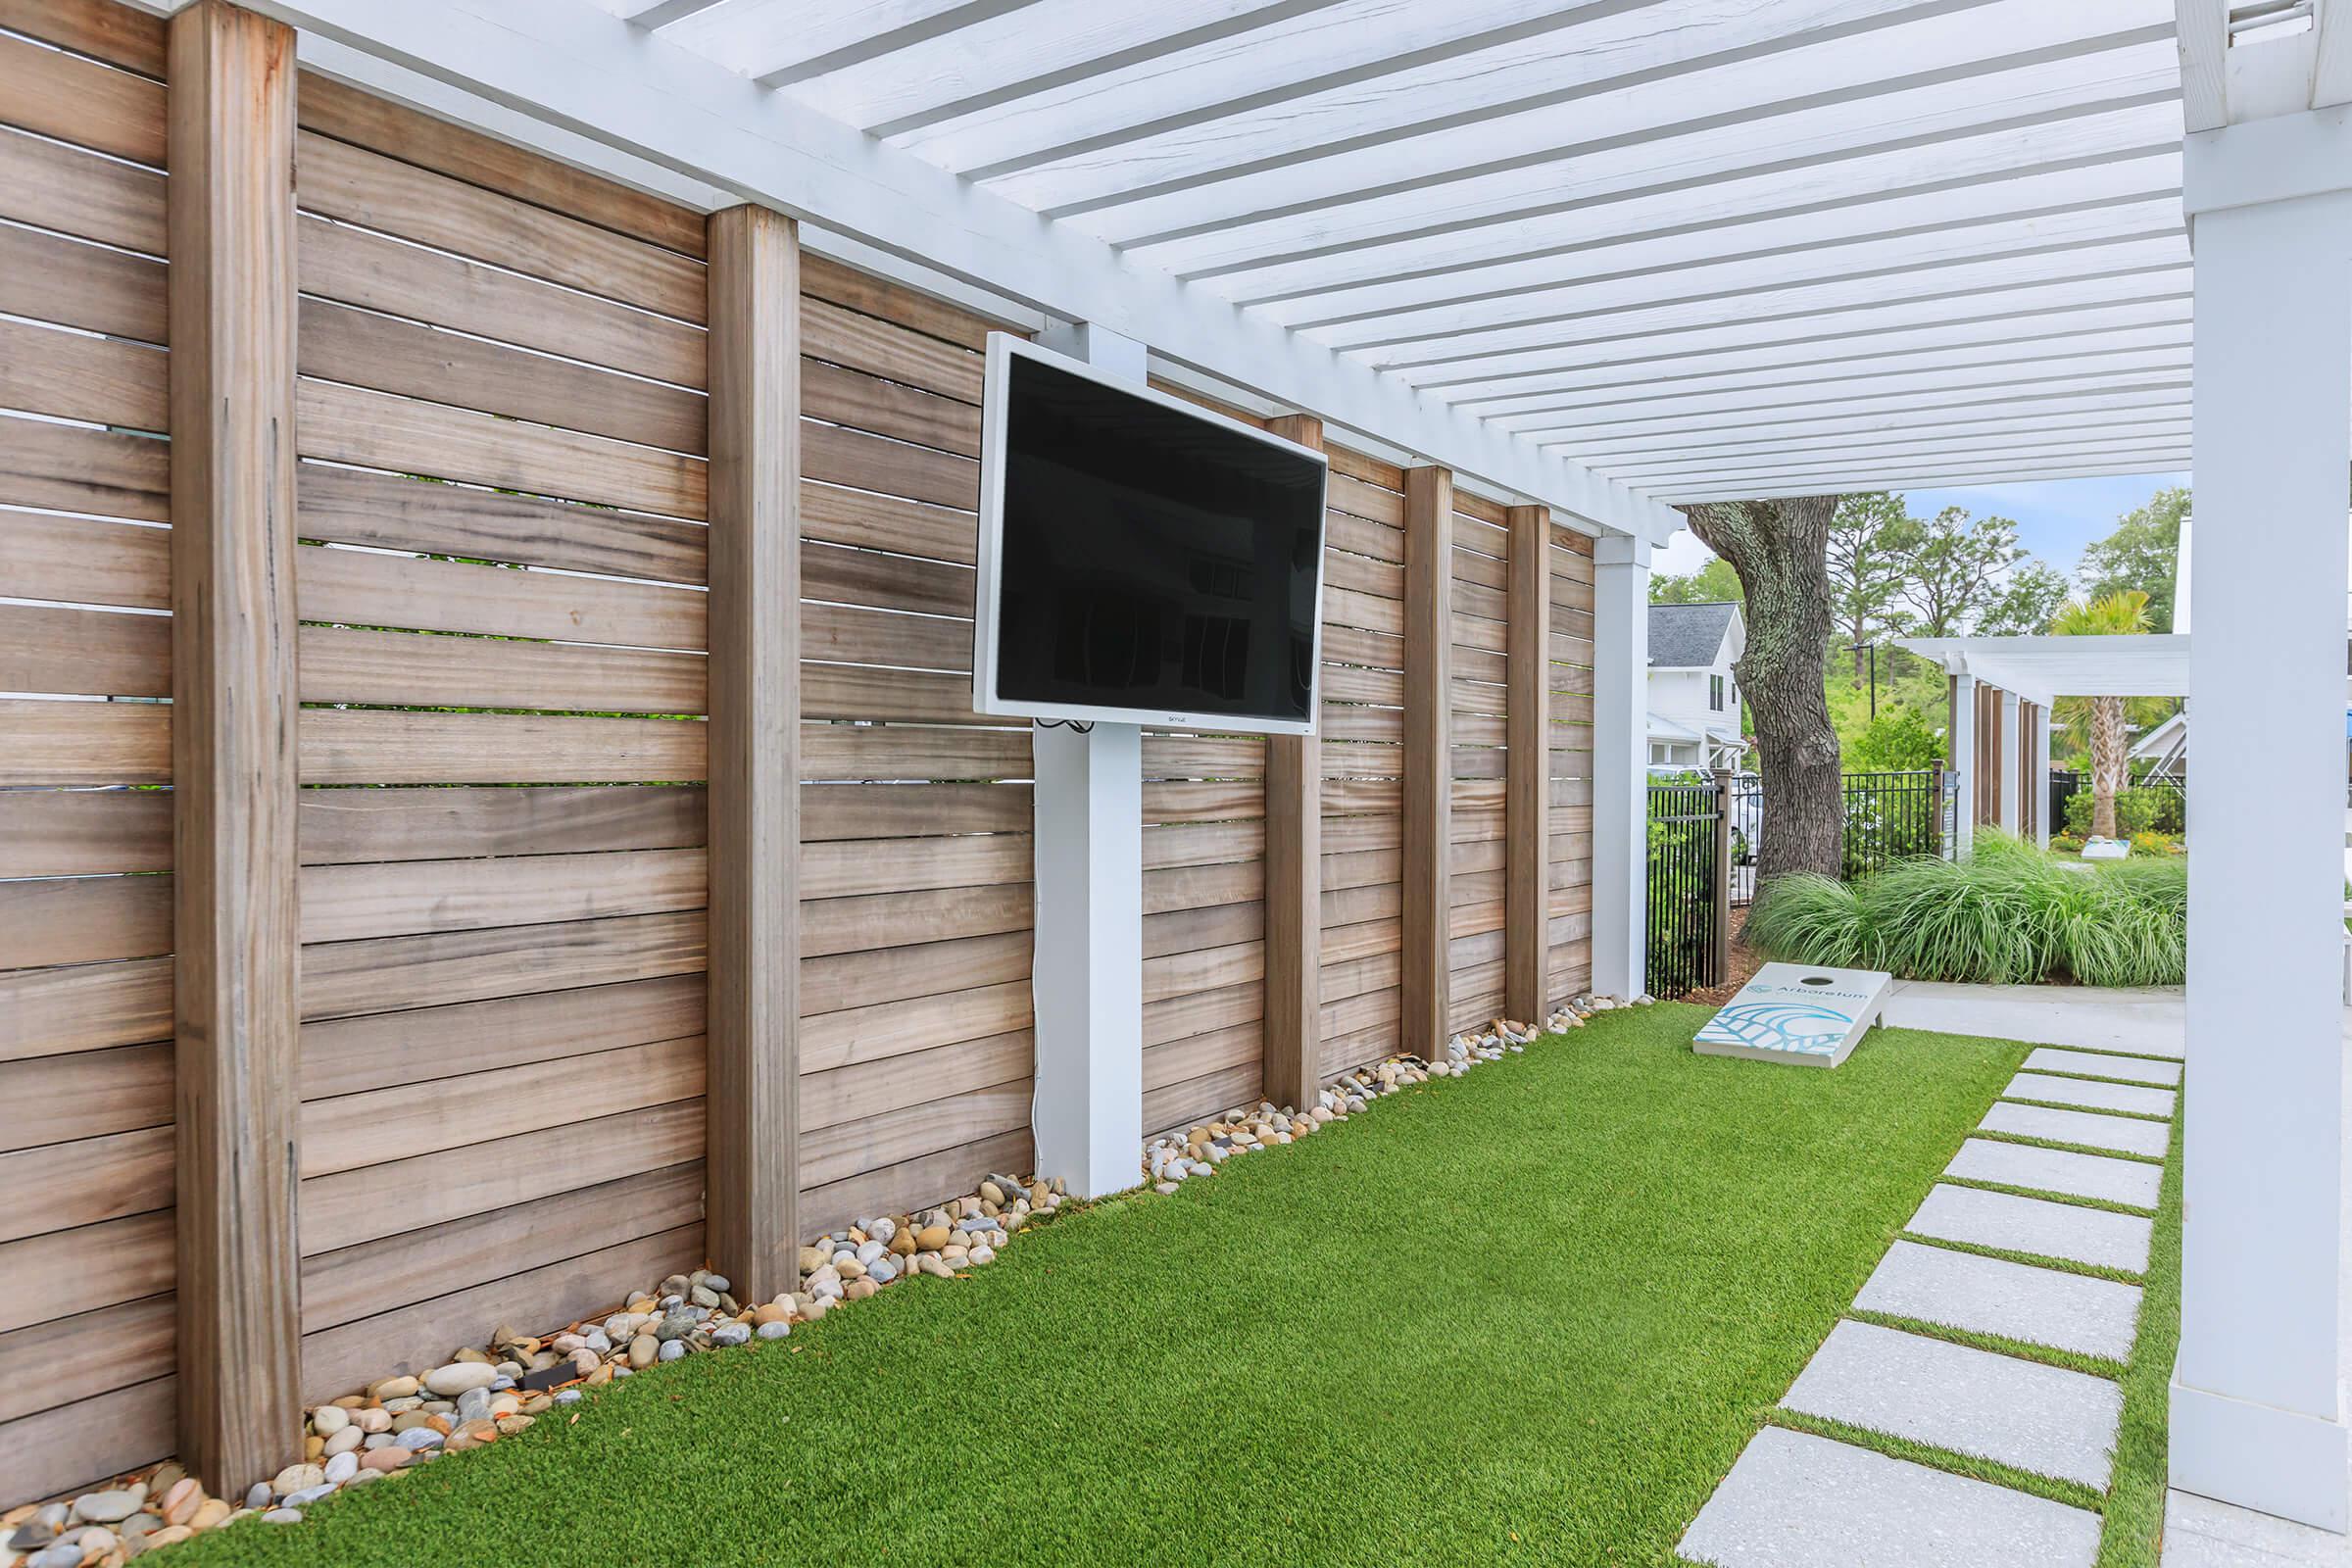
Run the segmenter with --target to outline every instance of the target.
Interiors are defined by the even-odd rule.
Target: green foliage
[[[2084,548],[2078,572],[2087,598],[2096,599],[2122,591],[2144,592],[2150,629],[2160,633],[2172,630],[2180,528],[2191,509],[2191,493],[2185,486],[2161,490],[2143,507],[2121,516],[2114,532]]]
[[[1772,956],[1837,967],[1878,967],[1875,932],[1861,906],[1858,884],[1807,872],[1777,878],[1753,906],[1743,934],[1747,943]]]
[[[2116,824],[2118,837],[2130,838],[2159,829],[2160,817],[2170,810],[2178,822],[2178,795],[2167,787],[2131,787],[2116,793]],[[2078,789],[2066,802],[2063,826],[2071,836],[2088,837],[2095,801],[2089,789]]]
[[[1827,564],[1834,623],[1838,637],[1846,644],[1866,643],[1875,633],[1891,629],[1899,618],[1900,592],[1907,567],[1907,543],[1917,526],[1899,495],[1884,491],[1848,495],[1840,500],[1832,520],[1827,549]],[[1860,657],[1849,648],[1833,650],[1833,665]]]
[[[2033,635],[2044,633],[2069,597],[2070,585],[2066,576],[2037,559],[2026,559],[2015,565],[1978,620],[1973,633],[1980,635]]]
[[[1901,595],[1912,612],[1913,628],[1920,635],[1941,637],[1965,632],[1993,599],[2010,567],[2022,557],[2015,521],[1997,516],[1975,518],[1964,508],[1946,507],[1933,519],[1915,524],[1905,542],[1908,555]]]
[[[2051,634],[2065,636],[2114,636],[2145,634],[2151,629],[2150,595],[2141,589],[2122,589],[2079,600],[2066,600],[2053,612],[2047,625]]]
[[[1884,968],[1907,978],[1977,983],[2032,983],[2066,977],[2097,987],[2181,984],[2185,973],[2186,866],[2174,855],[2113,862],[2062,862],[1997,831],[1980,830],[1971,860],[1904,860],[1859,882],[1844,885],[1820,878],[1785,877],[1763,890],[1747,926],[1748,940],[1773,957],[1818,964]]]
[[[1744,592],[1736,571],[1728,562],[1716,556],[1695,571],[1682,575],[1660,574],[1650,577],[1649,602],[1663,604],[1744,603]]]
[[[1865,724],[1852,746],[1841,745],[1842,766],[1848,771],[1911,771],[1936,767],[1944,759],[1945,741],[1940,724],[1919,709],[1905,705],[1890,707],[1883,706],[1877,718]]]

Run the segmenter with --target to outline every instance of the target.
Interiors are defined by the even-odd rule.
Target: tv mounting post
[[[1096,721],[1088,725],[1033,723],[1034,876],[1033,998],[1035,1052],[1033,1121],[1038,1171],[1082,1198],[1095,1198],[1140,1185],[1143,1133],[1141,727],[1135,723]],[[1142,385],[1148,380],[1145,345],[1092,324],[1053,323],[1039,338],[1043,345]]]

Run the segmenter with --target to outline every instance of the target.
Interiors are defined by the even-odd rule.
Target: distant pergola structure
[[[2171,1459],[2180,1486],[2339,1530],[2346,1524],[2346,1446],[2336,1341],[2341,1230],[2340,799],[2345,486],[2352,409],[2352,0],[250,0],[297,29],[306,66],[693,206],[765,205],[803,220],[809,247],[1149,357],[1152,370],[1260,413],[1309,413],[1364,450],[1450,469],[1466,490],[1541,507],[1595,535],[1594,986],[1641,987],[1643,614],[1650,552],[1680,526],[1675,502],[2196,469],[2198,631],[2187,683],[2200,722],[2199,827],[2192,858],[2186,1277]]]
[[[1965,850],[1975,825],[1984,821],[2034,837],[2046,849],[2051,828],[2044,799],[2032,792],[2049,771],[2050,710],[2060,697],[2187,696],[2191,674],[2190,638],[2184,634],[2089,637],[2033,635],[1899,639],[1899,645],[1941,668],[1949,682],[1951,714],[1948,749],[1958,777],[1957,834]]]

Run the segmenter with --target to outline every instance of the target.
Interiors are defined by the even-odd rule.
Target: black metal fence
[[[2053,833],[2066,831],[2066,814],[2068,802],[2077,794],[2089,791],[2090,779],[2086,772],[2052,768],[2048,774],[2047,819]]]
[[[1716,834],[1721,808],[1715,782],[1653,783],[1648,789],[1645,987],[1652,996],[1672,998],[1720,982],[1716,967],[1718,909],[1716,866]]]
[[[1753,901],[1757,852],[1767,829],[1761,781],[1751,776],[1654,778],[1648,789],[1646,989],[1656,997],[1673,998],[1725,981],[1731,910]],[[1866,875],[1901,858],[1954,854],[1957,803],[1955,776],[1935,770],[1844,774],[1841,779],[1844,828],[1842,873],[1847,879]]]
[[[1871,873],[1899,858],[1949,856],[1955,841],[1957,801],[1952,776],[1934,770],[1890,772],[1843,773],[1840,785],[1844,823],[1841,873],[1848,880]],[[1735,907],[1750,905],[1754,892],[1755,855],[1765,832],[1762,782],[1753,776],[1740,776],[1731,781],[1731,803],[1734,859],[1730,903]]]

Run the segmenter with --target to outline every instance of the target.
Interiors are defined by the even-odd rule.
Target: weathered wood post
[[[1449,1037],[1449,883],[1452,543],[1453,492],[1450,470],[1428,466],[1406,469],[1404,522],[1404,720],[1401,841],[1400,1050],[1443,1062]]]
[[[746,205],[717,212],[709,220],[710,357],[710,886],[706,1217],[710,1257],[741,1300],[767,1300],[794,1285],[799,1179],[799,987],[800,266],[796,223],[773,210]]]
[[[201,0],[170,24],[168,203],[172,538],[178,1455],[212,1490],[231,1495],[277,1469],[301,1445],[299,1257],[296,1230],[299,1120],[295,445],[295,35],[289,27],[216,0]]]

